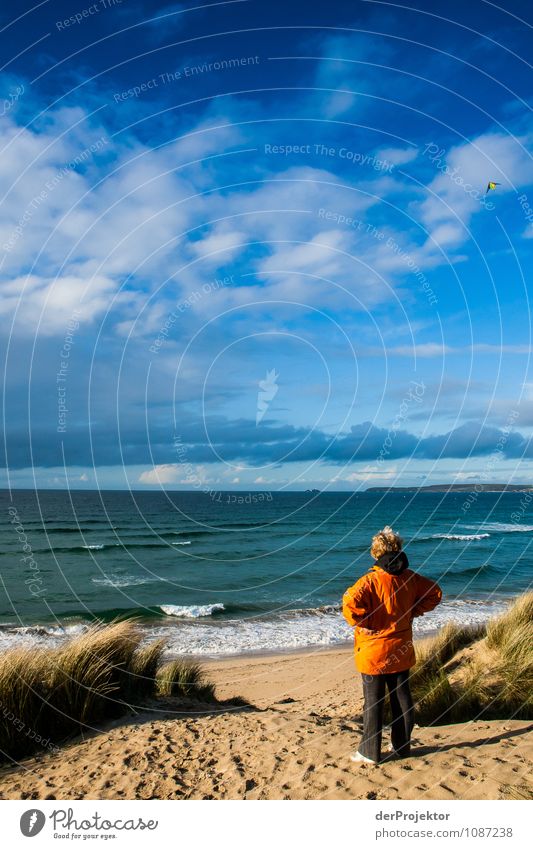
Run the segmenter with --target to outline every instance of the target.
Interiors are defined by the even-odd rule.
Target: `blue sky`
[[[76,2],[6,3],[0,13],[3,65],[0,75],[0,285],[4,450],[0,484],[20,487],[227,489],[356,489],[374,485],[479,480],[531,482],[533,403],[529,295],[533,224],[533,185],[529,3],[423,2],[418,9],[385,2],[282,3],[251,0],[204,5],[80,0]],[[489,179],[500,184],[485,196]]]

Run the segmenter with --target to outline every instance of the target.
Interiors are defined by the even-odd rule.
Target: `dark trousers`
[[[414,723],[414,709],[409,684],[409,669],[401,672],[375,675],[362,674],[364,699],[363,734],[358,750],[362,755],[376,762],[380,762],[381,754],[381,742],[383,722],[383,713],[386,689],[388,688],[392,717],[391,732],[391,740],[394,751],[403,758],[410,754],[410,742],[411,734]]]

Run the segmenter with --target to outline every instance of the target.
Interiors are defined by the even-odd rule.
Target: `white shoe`
[[[359,752],[355,752],[350,755],[350,760],[355,763],[364,763],[362,762],[376,764],[377,762],[364,756]]]

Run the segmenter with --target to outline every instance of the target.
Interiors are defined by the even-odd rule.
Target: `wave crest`
[[[506,523],[495,522],[491,523],[486,523],[481,526],[480,530],[485,530],[494,533],[511,533],[516,532],[527,533],[533,531],[533,525],[521,525],[513,523]]]
[[[172,605],[160,605],[160,609],[168,616],[173,616],[182,618],[193,619],[210,616],[215,613],[225,611],[225,606],[221,602],[208,605],[192,605],[188,606]]]
[[[489,533],[465,534],[450,534],[443,533],[439,534],[434,534],[430,539],[446,539],[454,541],[473,541],[485,539],[490,537],[492,535]]]

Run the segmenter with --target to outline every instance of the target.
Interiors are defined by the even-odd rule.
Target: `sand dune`
[[[146,712],[93,734],[87,740],[72,742],[57,754],[43,753],[16,767],[0,770],[0,798],[111,799],[155,798],[196,799],[484,799],[515,798],[531,792],[531,769],[533,758],[533,724],[523,721],[481,721],[435,728],[415,728],[413,757],[378,765],[353,765],[347,756],[357,746],[362,704],[360,684],[349,649],[278,657],[228,661],[209,664],[209,673],[222,700],[239,694],[254,704],[250,709],[224,707],[203,713]]]

